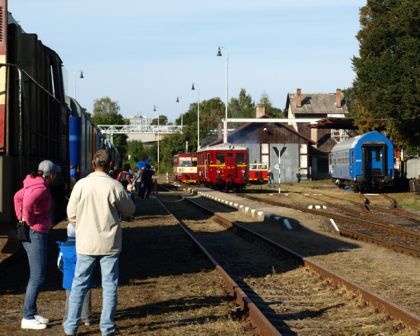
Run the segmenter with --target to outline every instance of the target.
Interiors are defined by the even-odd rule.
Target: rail
[[[330,280],[335,285],[343,286],[356,293],[360,293],[364,300],[379,310],[384,312],[396,319],[399,319],[408,325],[416,328],[420,327],[420,317],[400,307],[389,301],[366,289],[335,273],[282,245],[268,238],[261,234],[243,226],[237,223],[234,223],[219,214],[214,214],[213,211],[194,201],[186,198],[187,201],[202,209],[205,212],[213,214],[216,221],[229,228],[235,228],[252,235],[254,237],[263,241],[271,246],[281,250],[297,260],[302,265],[309,268],[318,273],[321,278]]]

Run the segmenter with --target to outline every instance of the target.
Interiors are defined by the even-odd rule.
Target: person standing
[[[146,165],[144,172],[142,173],[141,180],[142,186],[143,184],[143,188],[141,191],[141,198],[144,199],[144,198],[148,199],[152,190],[153,182],[152,176],[154,175],[154,170],[151,169],[150,165]]]
[[[273,173],[271,169],[269,169],[267,174],[268,176],[268,183],[269,187],[274,187],[274,178]]]
[[[49,160],[43,160],[38,167],[38,171],[33,172],[27,176],[23,182],[23,188],[18,191],[14,196],[14,207],[17,218],[29,226],[29,240],[22,243],[28,257],[30,271],[30,275],[25,295],[23,313],[23,318],[21,324],[21,329],[46,329],[49,320],[38,313],[37,303],[36,303],[38,295],[46,277],[48,246],[48,234],[53,224],[50,209],[51,209],[52,197],[48,185],[54,181],[59,167]]]
[[[63,242],[59,241],[57,242],[60,251],[57,262],[58,268],[63,272],[63,279],[62,286],[66,293],[66,298],[65,309],[63,319],[63,323],[66,321],[68,313],[68,302],[75,271],[76,261],[77,261],[76,252],[75,229],[73,224],[69,223],[67,226],[67,240]],[[82,305],[81,318],[84,324],[88,326],[92,324],[91,301],[91,295],[92,281],[90,283]]]
[[[100,262],[102,280],[103,296],[103,304],[100,322],[101,335],[111,335],[115,333],[116,327],[113,321],[117,305],[117,291],[119,272],[119,256],[122,244],[122,232],[120,222],[121,215],[127,217],[133,216],[135,209],[135,205],[128,195],[121,183],[106,174],[111,166],[111,159],[108,150],[99,150],[94,155],[92,163],[94,172],[76,183],[69,200],[67,210],[68,220],[76,226],[76,246],[77,260],[75,273],[69,298],[69,307],[67,319],[64,324],[64,331],[66,335],[76,335],[80,320],[82,304],[91,280],[96,260]]]

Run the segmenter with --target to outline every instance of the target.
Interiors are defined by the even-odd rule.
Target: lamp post
[[[155,112],[157,112],[157,133],[156,131],[157,135],[157,173],[159,173],[160,159],[160,147],[159,130],[159,113],[157,108],[155,104],[153,110]]]
[[[76,89],[77,85],[77,78],[79,77],[75,76],[74,85],[74,97],[76,100],[77,96],[77,91]],[[79,75],[80,80],[81,79],[85,78],[84,77],[83,71],[79,70],[81,71],[78,71]]]
[[[222,47],[219,46],[218,49],[217,56],[223,56],[222,52],[222,48],[226,57],[226,88],[225,107],[225,111],[224,128],[223,139],[223,143],[227,143],[228,134],[227,129],[228,107],[228,82],[229,78],[228,73],[228,65],[229,63],[228,58],[228,54],[226,48]]]
[[[196,89],[197,84],[193,82],[192,85],[191,90],[197,90],[198,103],[197,114],[197,150],[200,149],[200,98],[199,89]]]
[[[176,102],[179,103],[181,103],[181,133],[183,133],[183,101],[182,97],[178,96],[177,97]]]

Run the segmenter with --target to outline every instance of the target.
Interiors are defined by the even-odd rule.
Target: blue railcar
[[[89,174],[92,170],[92,161],[94,153],[100,149],[107,149],[110,153],[115,166],[119,164],[119,154],[116,148],[112,145],[110,141],[104,138],[97,126],[92,121],[89,114],[80,105],[73,97],[66,97],[66,102],[70,110],[69,123],[69,151],[70,185],[73,186],[77,180]]]
[[[330,170],[331,176],[335,182],[339,187],[350,186],[355,190],[380,189],[386,185],[392,184],[395,175],[394,166],[394,147],[391,141],[381,133],[374,131],[345,140],[337,144],[332,148],[330,156]]]

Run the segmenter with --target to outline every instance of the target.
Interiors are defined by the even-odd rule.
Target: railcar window
[[[216,163],[219,164],[224,164],[225,162],[225,154],[223,153],[216,153]]]
[[[245,164],[245,154],[243,153],[236,153],[236,164]]]
[[[186,160],[182,160],[181,162],[181,166],[184,167],[190,167],[191,165],[191,161]]]

